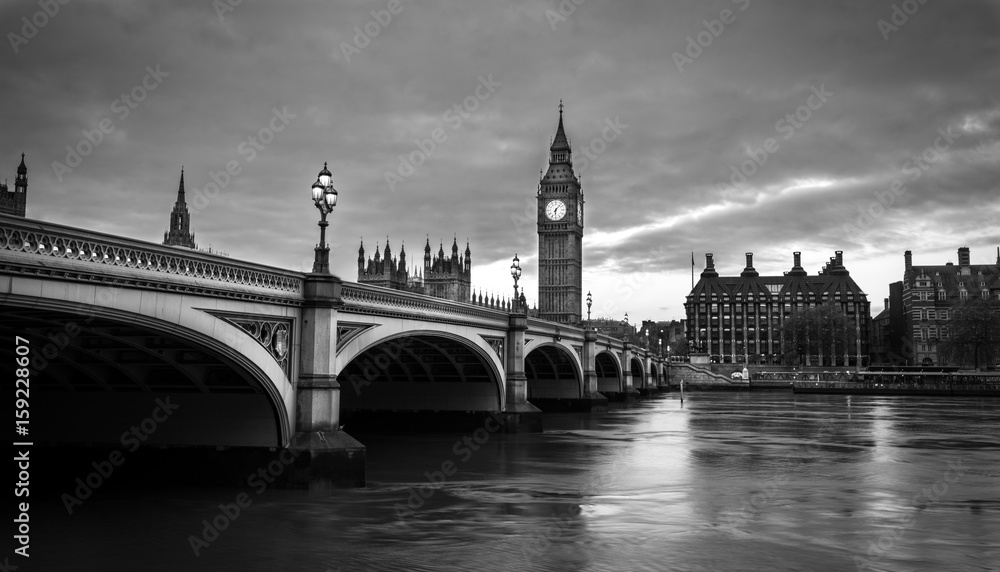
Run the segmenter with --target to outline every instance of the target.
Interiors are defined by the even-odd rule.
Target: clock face
[[[552,200],[545,206],[545,214],[548,219],[554,221],[562,220],[566,213],[566,206],[564,202],[560,200]]]

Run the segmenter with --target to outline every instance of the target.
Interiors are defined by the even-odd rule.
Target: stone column
[[[365,470],[366,454],[364,445],[340,429],[340,385],[337,380],[336,348],[337,342],[337,313],[342,304],[340,278],[327,274],[307,274],[304,286],[304,303],[300,328],[300,361],[298,378],[295,383],[296,399],[295,434],[288,448],[296,458],[295,464],[296,470],[290,479],[292,485],[313,488],[329,488],[333,486],[365,486]]]
[[[607,408],[608,401],[606,397],[598,391],[598,381],[596,369],[597,341],[597,330],[587,329],[584,332],[584,345],[582,354],[583,362],[583,391],[582,400],[591,402],[591,410],[599,410]]]
[[[646,379],[644,386],[648,390],[653,393],[657,391],[659,380],[654,377],[652,369],[654,364],[654,360],[648,349],[643,360]]]
[[[632,344],[626,340],[623,344],[622,374],[623,378],[623,387],[624,399],[627,401],[637,399],[639,395],[633,384],[631,369]]]
[[[509,315],[509,325],[506,342],[505,360],[506,390],[506,402],[501,416],[504,421],[504,431],[509,432],[532,431],[541,431],[541,411],[527,400],[527,381],[524,365],[525,358],[524,345],[524,334],[527,329],[527,314],[514,312]]]

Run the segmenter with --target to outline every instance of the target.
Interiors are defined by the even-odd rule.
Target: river
[[[794,570],[977,571],[1000,570],[1000,399],[798,395],[781,392],[739,393],[689,392],[682,404],[675,393],[597,414],[545,414],[542,434],[460,433],[354,435],[368,446],[368,488],[320,495],[302,491],[255,488],[161,488],[145,491],[101,489],[71,516],[54,497],[32,513],[34,539],[30,561],[19,570],[87,570],[432,571],[789,571]],[[192,545],[192,538],[203,538],[203,521],[215,518],[242,493],[250,500],[209,543]]]

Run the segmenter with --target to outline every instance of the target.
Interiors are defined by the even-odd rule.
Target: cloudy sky
[[[388,237],[395,253],[404,241],[411,264],[421,259],[424,240],[471,242],[474,286],[493,292],[510,292],[509,260],[519,254],[529,301],[537,300],[535,194],[562,100],[587,203],[583,290],[594,292],[594,315],[637,320],[683,318],[683,297],[690,288],[691,252],[701,272],[706,252],[713,252],[721,274],[739,274],[750,251],[761,274],[779,274],[792,266],[792,251],[802,251],[805,269],[814,274],[837,249],[878,311],[892,281],[901,279],[904,249],[914,250],[915,263],[943,264],[969,245],[974,263],[993,263],[1000,238],[1000,3],[995,0],[798,0],[647,0],[545,0],[267,2],[250,0],[171,2],[110,0],[67,3],[50,18],[35,0],[0,2],[5,45],[0,50],[0,177],[11,180],[22,151],[29,167],[29,217],[157,242],[163,239],[182,164],[197,242],[245,260],[308,271],[318,231],[308,188],[328,161],[341,200],[331,219],[333,272],[353,281],[360,238],[370,253]]]

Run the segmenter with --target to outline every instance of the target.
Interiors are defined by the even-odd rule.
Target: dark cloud
[[[835,250],[843,250],[852,274],[876,303],[901,272],[903,249],[938,264],[965,244],[985,258],[1000,241],[1000,105],[999,101],[1000,9],[994,1],[926,2],[885,38],[878,20],[891,21],[895,2],[726,0],[618,3],[588,0],[562,19],[558,2],[409,2],[383,26],[372,16],[389,2],[242,3],[220,17],[209,2],[108,2],[68,3],[25,43],[0,50],[0,89],[4,94],[0,142],[0,177],[11,178],[22,150],[30,168],[29,216],[154,241],[161,239],[183,164],[190,202],[235,161],[239,168],[215,199],[202,203],[192,219],[199,243],[265,264],[307,269],[317,237],[309,187],[326,160],[342,193],[331,226],[335,272],[353,279],[359,239],[370,252],[388,236],[395,252],[404,241],[411,264],[420,261],[424,240],[471,242],[477,285],[501,293],[510,288],[506,268],[514,251],[522,257],[530,300],[536,288],[534,195],[561,99],[587,199],[584,290],[593,290],[600,314],[646,318],[680,317],[690,278],[692,251],[700,273],[706,251],[715,253],[721,273],[739,273],[750,250],[761,273],[778,274],[791,267],[791,251],[801,250],[809,272],[816,272]],[[385,179],[438,128],[446,136],[413,173],[392,189]],[[735,18],[679,72],[674,59],[727,8]],[[55,168],[105,118],[115,128],[69,173]],[[4,32],[18,33],[39,6],[29,1],[0,4]],[[169,74],[124,116],[122,102],[157,65]],[[779,147],[737,187],[729,179],[770,137]],[[833,93],[790,133],[777,122],[801,111],[819,87]],[[276,109],[295,116],[280,132],[266,133]],[[916,154],[934,158],[914,181],[907,169]],[[941,129],[959,135],[936,155],[931,152]],[[887,207],[879,204],[896,178],[907,184]],[[612,142],[601,138],[609,120],[626,126]],[[475,98],[483,77],[498,84],[488,98]]]

